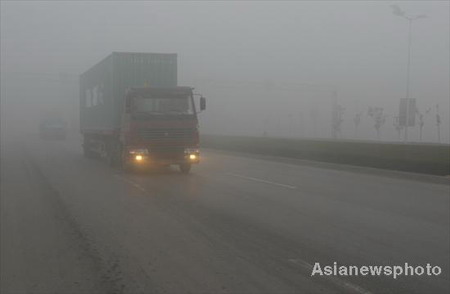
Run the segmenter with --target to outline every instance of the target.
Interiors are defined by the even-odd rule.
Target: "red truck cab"
[[[116,155],[116,160],[125,168],[132,166],[159,166],[178,165],[182,172],[187,173],[191,168],[192,164],[198,164],[200,160],[198,120],[194,99],[193,89],[189,87],[172,87],[170,88],[132,88],[127,91],[125,96],[119,138]],[[200,111],[205,109],[205,98],[200,97]]]

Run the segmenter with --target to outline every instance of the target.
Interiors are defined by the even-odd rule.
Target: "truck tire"
[[[131,167],[129,163],[126,159],[123,146],[119,143],[117,144],[116,163],[117,163],[116,166],[121,170],[126,173],[130,172],[131,171]]]
[[[191,164],[187,163],[183,163],[185,164],[181,164],[180,163],[179,168],[181,172],[181,173],[186,174],[188,174],[190,172],[191,168]]]
[[[114,167],[118,166],[120,165],[121,157],[121,151],[120,144],[115,142],[111,142],[113,143],[108,144],[107,148],[106,157],[107,162],[109,166]]]
[[[82,144],[83,149],[83,153],[84,157],[91,159],[98,158],[99,156],[98,154],[91,149],[91,142],[90,138],[86,135],[84,135],[83,142],[83,146]]]

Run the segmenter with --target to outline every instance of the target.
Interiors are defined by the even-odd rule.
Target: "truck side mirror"
[[[205,97],[200,97],[200,110],[202,111],[206,109],[206,101]]]

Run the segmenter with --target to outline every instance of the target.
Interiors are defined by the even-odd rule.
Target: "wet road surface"
[[[43,141],[33,138],[2,142],[1,165],[1,293],[449,293],[449,185],[403,178],[295,164],[208,150],[204,151],[201,164],[194,167],[189,175],[182,175],[175,169],[128,173],[110,168],[102,161],[83,158],[79,141]],[[313,266],[317,261],[322,265],[402,265],[406,262],[415,265],[433,264],[442,267],[442,275],[430,277],[347,277],[311,276]]]

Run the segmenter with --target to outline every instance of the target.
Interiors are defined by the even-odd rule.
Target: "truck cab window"
[[[150,98],[138,97],[134,99],[133,108],[133,112],[138,113],[162,114],[173,115],[181,114],[186,115],[190,115],[194,114],[192,100],[187,96],[181,96],[183,97],[167,98]]]

